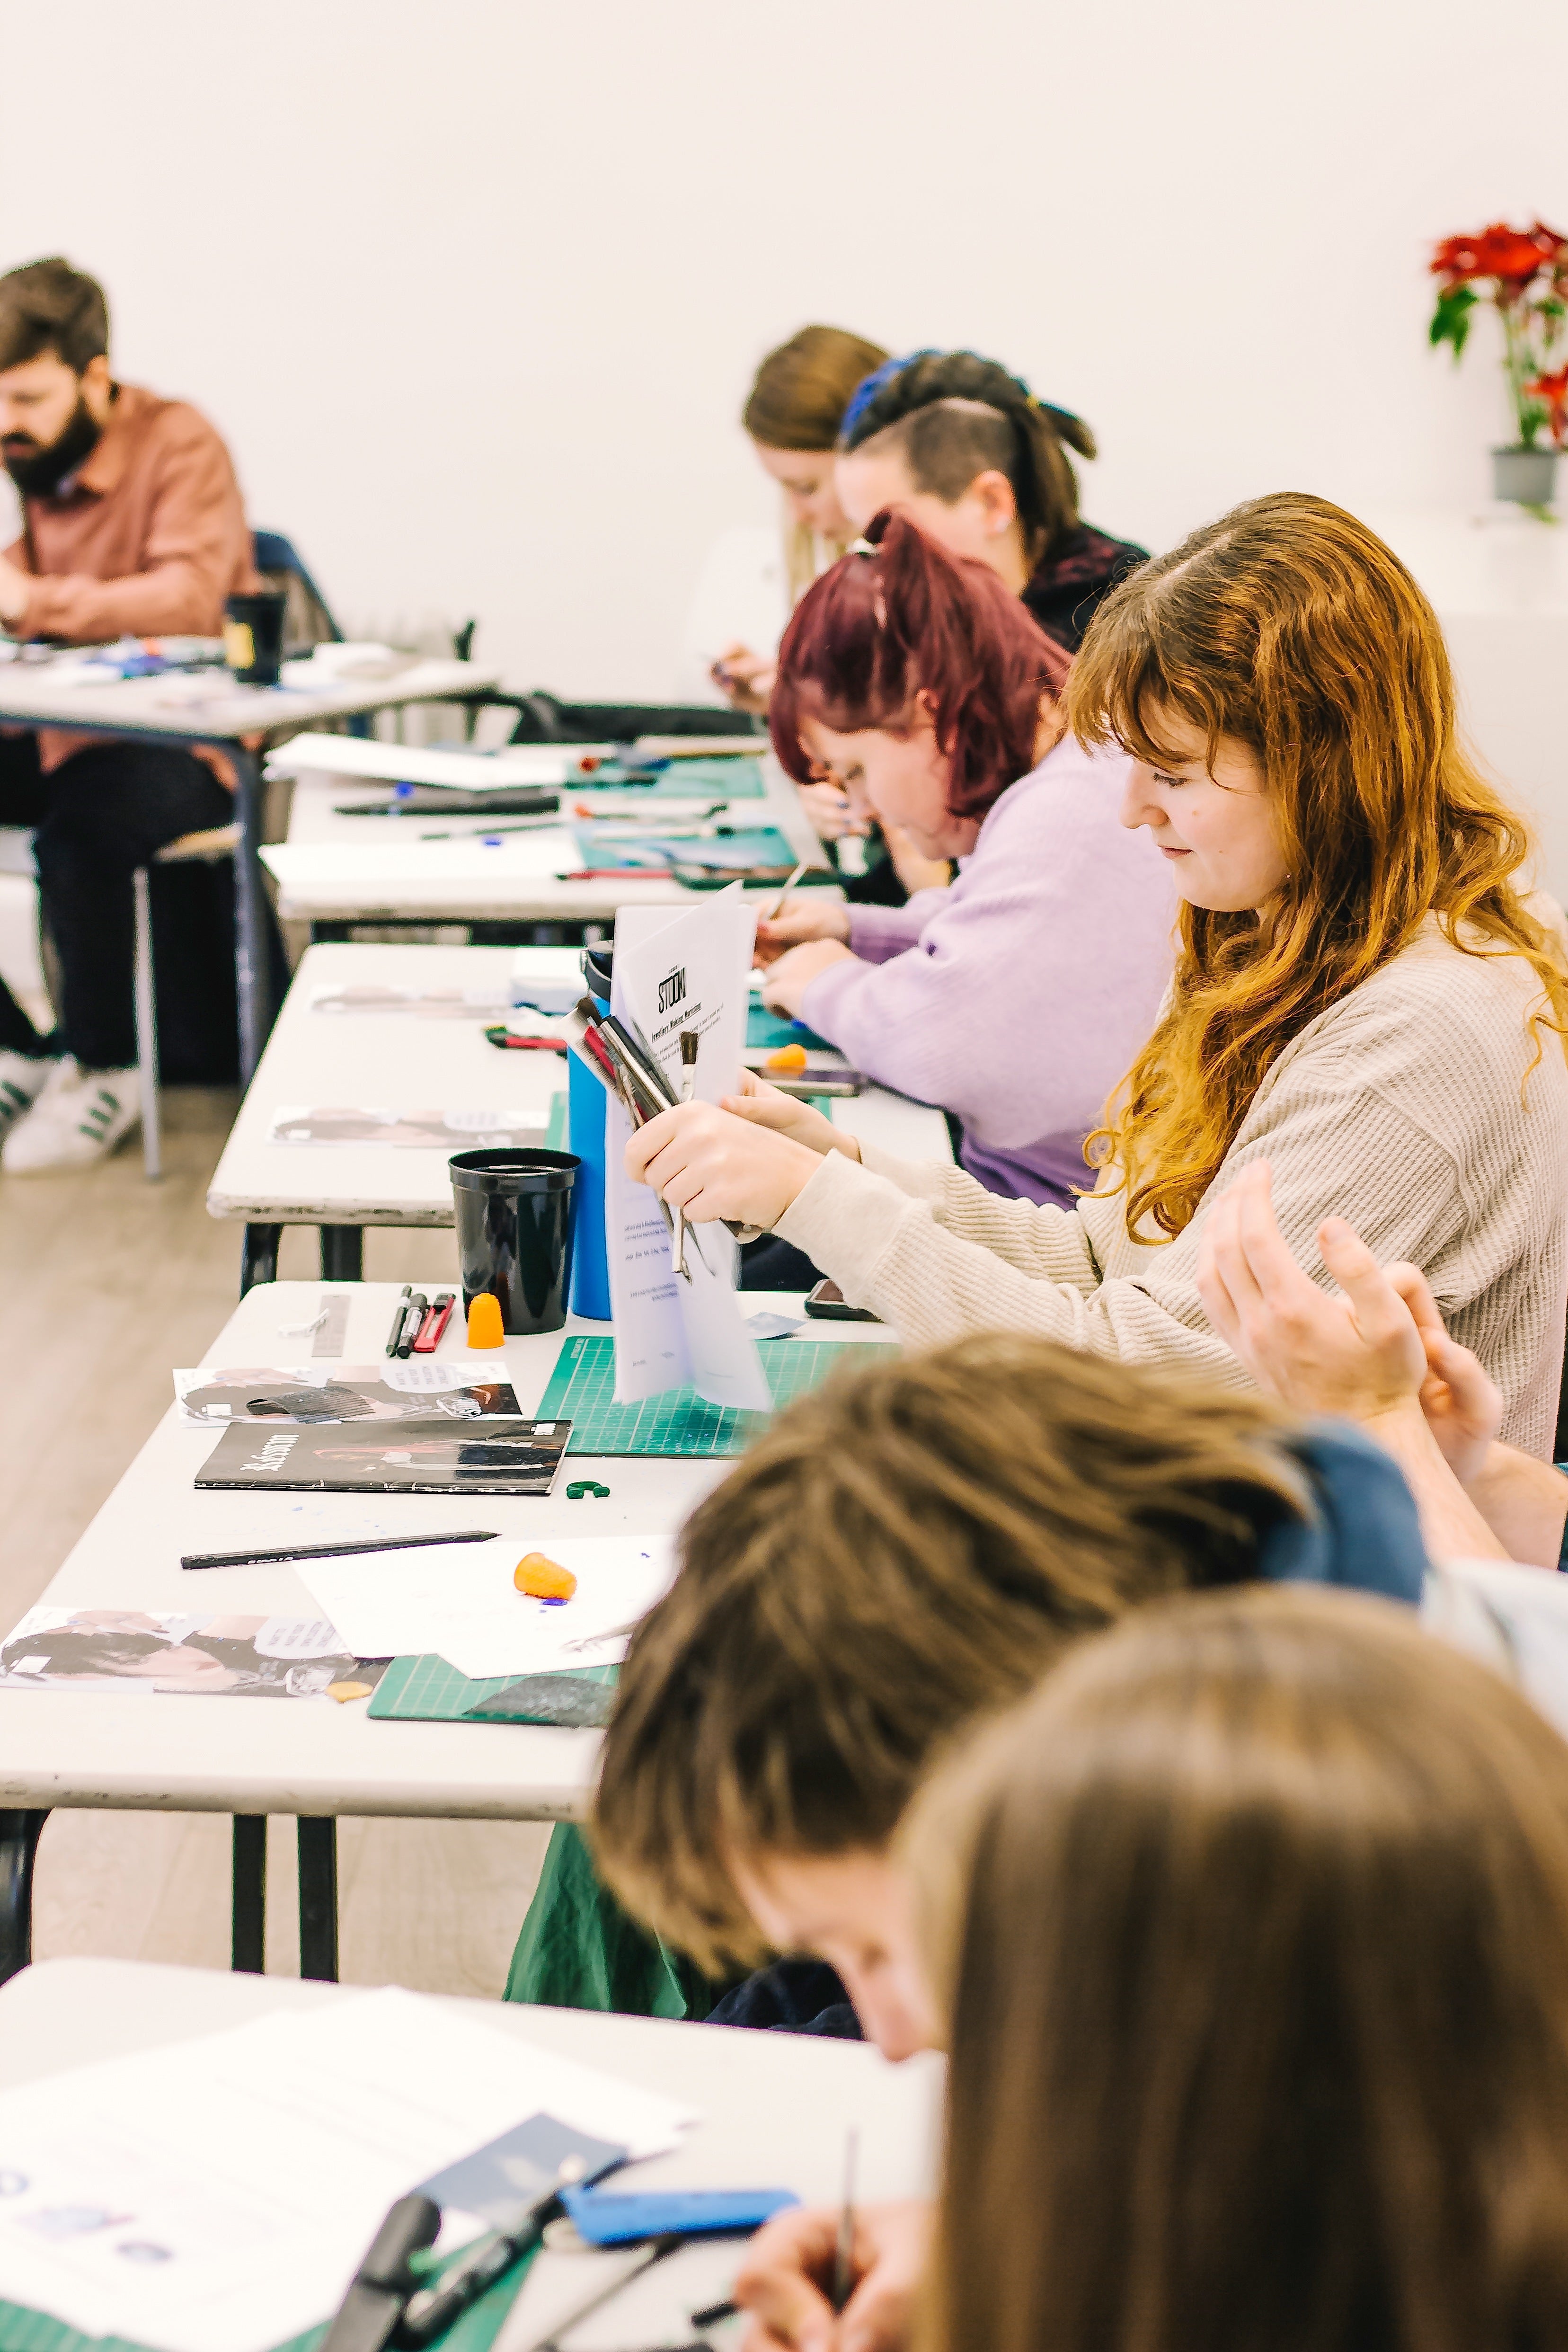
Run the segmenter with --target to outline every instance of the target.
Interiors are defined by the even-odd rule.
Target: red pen
[[[439,1293],[430,1306],[413,1345],[413,1353],[430,1353],[434,1351],[451,1317],[455,1302],[454,1293]]]
[[[526,1034],[512,1033],[501,1024],[486,1029],[485,1034],[489,1043],[502,1050],[540,1050],[565,1053],[568,1049],[568,1040],[561,1036],[550,1034]]]

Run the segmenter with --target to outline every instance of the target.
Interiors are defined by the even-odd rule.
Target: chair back
[[[283,590],[287,596],[284,635],[285,650],[290,656],[307,653],[319,643],[342,641],[342,634],[322,593],[291,541],[280,532],[258,530],[253,533],[255,566],[266,587]]]

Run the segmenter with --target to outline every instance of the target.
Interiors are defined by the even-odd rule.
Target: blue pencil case
[[[799,2197],[786,2189],[670,2190],[627,2193],[568,2187],[560,2191],[560,2201],[580,2237],[593,2245],[616,2245],[669,2234],[686,2236],[751,2233],[779,2211],[799,2205]]]

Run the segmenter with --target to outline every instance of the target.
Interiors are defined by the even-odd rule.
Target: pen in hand
[[[852,2283],[852,2260],[855,2228],[854,2197],[858,2152],[858,2131],[852,2127],[847,2134],[843,2193],[834,2259],[831,2300],[834,2312],[841,2312],[849,2299]]]
[[[778,898],[763,916],[762,919],[768,922],[776,921],[782,915],[790,893],[806,871],[810,861],[802,858],[796,866],[784,885]]]

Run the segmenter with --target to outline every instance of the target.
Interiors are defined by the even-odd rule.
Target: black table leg
[[[277,1262],[283,1227],[281,1223],[247,1223],[244,1228],[240,1287],[242,1298],[256,1284],[274,1282],[277,1279]]]
[[[319,1228],[321,1271],[323,1280],[360,1282],[362,1277],[363,1228],[356,1225],[324,1224]]]
[[[336,1982],[338,1977],[337,1863],[335,1818],[302,1817],[298,1819],[300,1970],[302,1978]]]
[[[34,1864],[38,1839],[47,1816],[47,1810],[0,1810],[0,1984],[7,1980],[31,1962],[31,1909]]]
[[[267,1817],[235,1815],[233,1823],[232,1930],[231,1968],[236,1971],[265,1973],[265,1943],[267,1834]]]
[[[241,833],[235,861],[235,964],[238,1002],[240,1079],[243,1087],[249,1087],[271,1025],[271,977],[265,895],[258,853],[261,825],[262,791],[257,757],[235,743],[225,747],[236,774],[235,814]]]

